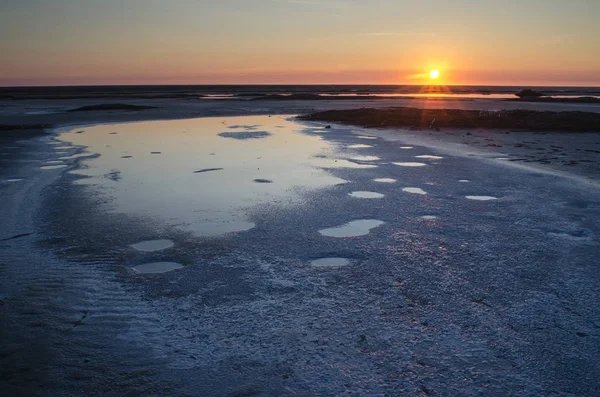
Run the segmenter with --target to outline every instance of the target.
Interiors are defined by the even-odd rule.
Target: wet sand
[[[314,168],[346,183],[329,183],[317,189],[292,190],[290,194],[300,200],[291,205],[265,196],[261,202],[243,209],[241,221],[253,223],[253,228],[215,237],[199,236],[169,217],[160,220],[160,207],[145,215],[127,210],[117,211],[118,199],[111,185],[121,189],[137,179],[133,171],[145,160],[157,165],[174,155],[167,146],[143,147],[128,159],[107,149],[120,149],[111,138],[124,143],[127,125],[69,128],[70,142],[98,137],[99,158],[87,149],[45,137],[3,144],[0,160],[0,219],[4,220],[0,238],[0,341],[0,382],[9,395],[76,395],[84,389],[105,395],[344,395],[350,390],[357,395],[593,395],[599,388],[599,284],[596,266],[600,241],[600,204],[593,169],[581,164],[554,168],[555,164],[510,162],[501,158],[535,153],[537,147],[562,146],[569,156],[581,154],[597,136],[580,134],[566,142],[563,134],[516,135],[496,132],[380,130],[302,123],[301,133],[327,147],[307,162]],[[223,122],[231,114],[300,112],[313,104],[273,104],[271,109],[241,109],[222,104],[204,105],[206,112],[171,103],[171,107],[126,114],[46,115],[27,122],[80,125],[161,118],[180,118],[217,113]],[[182,180],[216,177],[236,164],[230,163],[220,171],[195,174],[197,170],[212,169],[220,152],[206,146],[204,155],[180,173]],[[279,119],[266,129],[272,136],[241,140],[217,136],[227,129],[214,128],[215,141],[228,145],[274,145]],[[276,189],[285,176],[269,177],[271,184],[256,183],[256,166],[246,177],[249,189]],[[66,169],[39,170],[41,166],[65,156]],[[352,192],[370,192],[385,196],[374,199],[353,197]],[[342,229],[358,220],[373,221],[359,230]],[[172,272],[145,274],[131,269],[149,264],[151,270]],[[91,178],[103,181],[99,188],[74,182]],[[538,142],[522,147],[513,146],[537,136]],[[420,163],[426,166],[406,167],[394,164]],[[176,194],[184,189],[169,189],[165,194]],[[155,174],[155,181],[173,179]]]

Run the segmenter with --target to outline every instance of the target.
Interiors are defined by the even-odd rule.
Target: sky
[[[0,0],[0,86],[138,84],[429,84],[429,70],[440,70],[439,84],[600,86],[600,0],[223,0]]]

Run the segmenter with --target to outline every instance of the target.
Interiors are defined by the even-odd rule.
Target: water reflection
[[[361,236],[369,234],[371,230],[380,226],[384,224],[385,222],[379,220],[367,219],[363,219],[350,222],[340,226],[321,230],[318,232],[324,236],[340,238],[353,237]]]
[[[301,133],[306,127],[298,123],[264,116],[209,118],[169,121],[157,121],[88,127],[85,134],[70,132],[62,134],[60,139],[71,144],[88,146],[86,156],[96,153],[101,155],[81,160],[86,167],[72,173],[89,178],[80,180],[80,184],[90,184],[85,189],[98,189],[113,196],[116,212],[153,217],[203,236],[213,236],[250,229],[256,226],[249,219],[248,210],[255,205],[271,202],[292,205],[301,203],[301,193],[308,190],[336,185],[345,181],[331,175],[323,168],[338,167],[368,168],[376,166],[360,165],[344,160],[333,160],[314,158],[318,154],[333,155],[333,147],[320,137]],[[243,127],[230,132],[250,132],[247,127],[260,126],[260,131],[267,131],[270,135],[259,139],[224,139],[221,134],[226,127],[223,123]],[[103,176],[119,171],[121,179],[117,181]],[[118,141],[107,134],[118,130]],[[149,154],[157,150],[163,153],[159,156]],[[113,144],[106,148],[107,139]],[[126,152],[127,160],[122,158]]]

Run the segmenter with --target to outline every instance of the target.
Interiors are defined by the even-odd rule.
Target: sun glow
[[[440,74],[439,70],[435,69],[430,71],[429,75],[431,79],[438,79],[440,75]]]

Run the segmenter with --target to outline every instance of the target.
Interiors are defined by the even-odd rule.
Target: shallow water
[[[180,269],[182,269],[184,266],[178,263],[172,262],[152,262],[154,263],[149,263],[136,266],[132,268],[135,272],[146,274],[153,274],[164,273]]]
[[[485,201],[495,200],[499,199],[497,197],[489,196],[466,196],[466,198],[470,200]]]
[[[350,145],[347,147],[354,149],[366,148],[370,148],[374,147],[374,145],[362,144],[352,144],[354,145]]]
[[[351,157],[351,160],[358,161],[367,161],[365,162],[376,161],[381,160],[381,158],[377,156],[370,156],[367,155],[363,156],[357,156]]]
[[[386,196],[384,195],[376,192],[362,191],[357,191],[349,193],[349,196],[357,198],[366,199],[376,199],[383,198]]]
[[[433,155],[417,155],[419,156],[415,156],[415,158],[428,159],[442,159],[445,157]]]
[[[421,216],[420,219],[429,220],[434,220],[438,219],[438,216],[428,215],[423,215],[425,216]]]
[[[384,224],[385,222],[379,220],[367,219],[362,220],[358,220],[350,222],[340,226],[321,230],[318,232],[324,236],[340,238],[353,237],[363,236],[369,234],[371,230],[380,226]]]
[[[173,247],[174,245],[173,241],[164,239],[160,240],[153,240],[143,241],[129,246],[133,248],[138,251],[147,252],[152,252],[164,250]]]
[[[356,164],[346,160],[315,159],[320,153],[333,158],[335,147],[318,136],[305,134],[306,125],[278,118],[263,116],[245,116],[145,122],[94,126],[87,128],[85,134],[78,134],[74,131],[61,134],[60,140],[76,145],[87,146],[87,153],[80,156],[101,155],[81,160],[84,167],[72,173],[86,178],[78,181],[86,189],[93,189],[112,195],[111,209],[115,212],[150,217],[201,236],[214,236],[252,229],[255,225],[250,219],[249,210],[263,203],[277,202],[277,205],[298,205],[303,201],[301,193],[346,182],[330,174],[325,168],[349,167],[354,168],[371,168],[377,166]],[[236,126],[231,132],[248,132],[245,126],[260,127],[260,131],[268,131],[270,135],[259,139],[228,139],[220,136],[228,125]],[[120,180],[106,178],[115,172],[119,172]],[[151,151],[162,151],[161,155],[151,155]],[[256,183],[269,180],[277,183]],[[115,130],[119,135],[108,135]],[[132,157],[123,160],[125,154]]]
[[[426,192],[420,188],[411,187],[408,187],[401,189],[405,192],[414,194],[427,195],[427,192]]]
[[[373,180],[379,183],[393,183],[397,182],[397,180],[392,178],[377,178]]]
[[[422,167],[427,165],[428,164],[417,162],[394,162],[393,164],[398,166],[407,167]]]
[[[349,168],[362,169],[377,168],[378,166],[374,164],[365,164],[357,163],[352,161],[340,159],[331,159],[315,158],[314,161],[315,165],[326,169],[329,168]]]
[[[311,266],[319,268],[334,268],[347,266],[350,264],[350,260],[346,258],[332,257],[330,258],[322,258],[315,260],[311,261]]]

